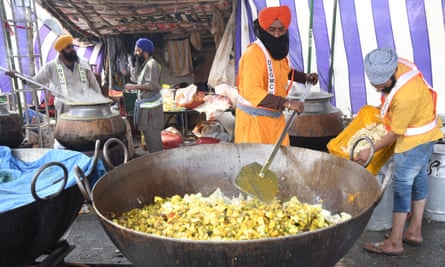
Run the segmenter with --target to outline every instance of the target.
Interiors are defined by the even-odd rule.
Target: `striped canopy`
[[[308,0],[304,1],[288,0],[239,0],[237,8],[236,39],[236,58],[238,59],[249,43],[254,41],[253,27],[252,22],[257,16],[258,11],[267,6],[288,5],[292,13],[291,24],[289,28],[290,38],[290,61],[293,68],[307,72],[318,72],[320,79],[319,86],[321,90],[333,93],[332,104],[342,109],[344,114],[356,113],[364,104],[378,105],[381,97],[369,83],[364,72],[363,59],[368,52],[378,47],[388,47],[395,48],[399,56],[414,62],[423,73],[424,77],[438,93],[438,113],[445,113],[445,67],[442,63],[445,59],[445,0],[362,0],[358,1],[350,0]],[[313,16],[312,33],[312,42],[310,42],[309,31],[311,12]],[[311,11],[311,2],[314,6]]]
[[[36,66],[40,66],[56,58],[58,52],[53,47],[54,43],[58,36],[55,32],[52,31],[47,25],[43,24],[39,30],[39,38],[35,38],[34,43],[34,54],[36,57]],[[101,43],[93,45],[82,46],[75,44],[75,48],[79,57],[88,59],[90,64],[96,64],[96,71],[100,73],[103,68],[103,61],[105,46]],[[11,82],[10,78],[2,73],[0,76],[0,88],[3,93],[12,91]],[[17,34],[17,38],[20,42],[20,44],[26,44],[26,34],[25,29],[17,28],[17,32],[12,34]],[[7,53],[0,53],[0,66],[9,70]],[[3,32],[5,28],[0,26],[0,46],[3,52],[7,50]],[[30,73],[35,73],[29,69],[30,64],[27,62],[22,62],[23,69],[19,71],[27,76],[31,76]],[[24,56],[27,53],[26,46],[21,45],[20,51]],[[38,55],[41,54],[43,64],[40,63]],[[30,102],[32,99],[28,96],[26,101]],[[40,54],[39,51],[39,45],[38,41],[40,41]],[[29,60],[29,58],[25,58],[21,60]]]
[[[44,63],[48,62],[56,58],[58,53],[53,47],[56,40],[58,36],[46,25],[43,25],[39,30],[39,36],[40,36],[42,59]],[[103,67],[103,61],[104,47],[101,42],[95,45],[81,46],[75,44],[75,48],[79,57],[83,58],[88,59],[91,65],[96,65],[98,72],[102,71]],[[39,53],[38,52],[38,43],[35,43],[34,46],[35,54]]]

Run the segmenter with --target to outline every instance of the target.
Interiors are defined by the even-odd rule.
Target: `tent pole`
[[[333,15],[333,19],[331,31],[331,42],[330,61],[329,73],[328,92],[331,93],[332,93],[332,89],[333,71],[334,51],[335,45],[335,38],[336,26],[337,6],[338,0],[335,0],[334,5]]]
[[[307,69],[307,73],[311,73],[311,65],[312,47],[312,43],[313,31],[312,33],[313,25],[313,10],[314,0],[311,0],[310,3],[310,13],[309,24],[309,28],[308,47],[308,56]]]

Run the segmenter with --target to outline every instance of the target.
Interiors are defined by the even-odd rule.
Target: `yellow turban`
[[[288,6],[281,6],[277,7],[271,7],[265,8],[261,10],[258,16],[258,22],[262,29],[267,30],[270,26],[275,20],[279,20],[287,30],[288,26],[289,28],[291,18],[291,14],[290,10]]]
[[[54,49],[60,52],[70,44],[73,43],[73,38],[71,35],[67,34],[66,35],[62,35],[57,38],[54,45]]]

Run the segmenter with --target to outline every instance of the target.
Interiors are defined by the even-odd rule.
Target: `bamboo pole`
[[[313,10],[314,0],[311,0],[310,3],[310,16],[309,25],[308,50],[308,56],[307,69],[307,73],[311,73],[311,66],[312,48],[312,43],[313,31],[312,33],[313,25]]]
[[[332,90],[333,70],[334,55],[335,43],[336,21],[337,13],[337,8],[338,0],[335,0],[334,4],[333,17],[333,21],[331,31],[331,38],[330,61],[329,74],[328,92],[332,94]]]

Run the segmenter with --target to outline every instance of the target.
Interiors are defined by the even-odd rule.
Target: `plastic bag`
[[[175,101],[176,105],[180,107],[184,107],[188,109],[192,109],[204,103],[204,99],[205,93],[200,91],[198,93],[196,85],[192,84],[193,85],[190,85],[185,88],[181,88],[176,91]]]
[[[231,103],[229,98],[221,95],[215,95],[206,95],[204,98],[204,103],[201,105],[195,108],[194,109],[200,112],[205,112],[207,121],[208,120],[214,120],[221,116],[224,112],[232,107]]]

